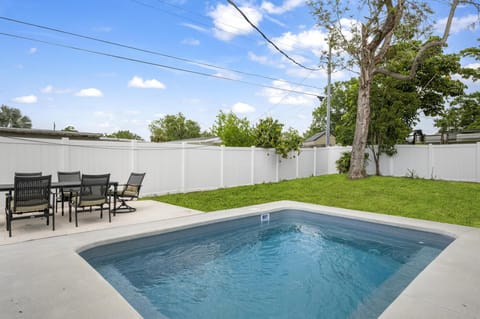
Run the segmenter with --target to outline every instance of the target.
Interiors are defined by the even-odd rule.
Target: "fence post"
[[[255,146],[251,146],[251,163],[250,180],[250,184],[253,185],[254,183],[254,163],[255,157],[254,159],[255,150]]]
[[[61,145],[62,143],[61,150],[61,170],[64,171],[70,171],[70,155],[69,138],[67,137],[62,137],[61,140]]]
[[[181,163],[181,172],[180,176],[181,180],[181,193],[184,193],[185,191],[186,170],[186,142],[182,142]]]
[[[317,146],[313,147],[313,176],[316,176],[317,166],[317,147],[315,147]]]
[[[131,171],[133,172],[137,172],[137,140],[131,140],[130,145],[130,159]]]
[[[295,157],[296,161],[296,179],[300,178],[299,177],[299,155],[298,155]]]
[[[223,145],[221,145],[220,150],[220,188],[224,188],[224,156],[225,146]]]
[[[393,156],[396,156],[394,155],[390,156],[389,157],[389,176],[394,176],[394,161]]]
[[[427,171],[427,176],[424,177],[426,178],[430,178],[434,176],[433,172],[434,168],[434,153],[433,146],[432,144],[428,144],[428,156]],[[429,173],[430,175],[429,177],[428,175]]]
[[[276,169],[275,167],[276,171],[276,175],[275,180],[277,182],[279,182],[279,165],[280,161],[279,159],[279,155],[275,153],[275,157]]]
[[[477,142],[476,145],[476,181],[479,182],[480,182],[480,142]]]

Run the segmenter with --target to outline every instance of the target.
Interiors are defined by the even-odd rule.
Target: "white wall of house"
[[[27,172],[42,171],[44,175],[51,174],[54,182],[58,171],[77,171],[90,174],[110,172],[112,181],[126,182],[131,171],[147,173],[141,195],[147,195],[184,192],[254,184],[336,173],[336,161],[344,151],[349,151],[351,147],[305,148],[300,155],[288,159],[282,159],[273,150],[250,147],[245,148],[139,142],[95,141],[40,139],[28,139],[0,137],[0,184],[12,183],[15,171]],[[472,144],[438,145],[397,145],[398,153],[391,157],[385,156],[381,157],[381,174],[391,176],[404,176],[412,174],[421,178],[429,178],[462,181],[480,182],[480,143]],[[375,172],[374,162],[370,161],[366,170],[371,174]]]

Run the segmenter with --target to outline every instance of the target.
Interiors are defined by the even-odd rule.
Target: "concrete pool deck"
[[[140,318],[139,314],[76,252],[101,244],[149,235],[246,216],[283,209],[297,209],[429,231],[449,235],[456,238],[402,293],[384,312],[380,318],[480,318],[480,229],[399,217],[286,201],[277,202],[209,213],[201,212],[152,201],[137,201],[132,204],[137,207],[137,212],[130,214],[118,214],[109,224],[107,219],[99,220],[98,213],[80,215],[78,229],[68,222],[68,216],[57,215],[57,228],[54,232],[39,220],[13,222],[13,238],[8,238],[3,219],[0,224],[4,229],[0,237],[0,318]]]

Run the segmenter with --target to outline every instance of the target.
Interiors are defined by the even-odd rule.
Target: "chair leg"
[[[78,217],[77,206],[75,206],[75,227],[78,227]]]
[[[111,202],[112,201],[108,200],[108,211],[109,219],[109,223],[111,223]]]
[[[70,199],[69,204],[69,221],[71,224],[72,220],[72,215],[71,217],[72,209],[72,204]]]
[[[11,219],[12,219],[11,213],[9,213],[7,219],[7,226],[9,233],[9,237],[12,237],[11,223]]]
[[[52,216],[52,231],[55,231],[55,212],[54,207],[51,208],[53,209]]]
[[[103,203],[100,207],[100,218],[103,219]]]

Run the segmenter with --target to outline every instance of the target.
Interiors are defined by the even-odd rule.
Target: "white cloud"
[[[468,64],[464,66],[464,68],[479,69],[480,69],[480,63],[470,63],[472,64]]]
[[[41,89],[41,92],[45,94],[64,94],[69,93],[73,90],[69,89],[66,89],[56,88],[51,85],[49,85]]]
[[[38,50],[37,48],[33,47],[29,49],[28,53],[31,55],[35,54]]]
[[[273,39],[273,42],[277,44],[282,50],[289,51],[296,51],[299,49],[308,49],[317,54],[323,51],[328,50],[328,45],[327,40],[328,34],[321,31],[317,29],[311,29],[309,30],[301,31],[300,33],[296,34],[289,32],[285,33],[281,36]]]
[[[103,93],[99,90],[95,88],[90,88],[86,89],[83,89],[76,93],[75,95],[81,97],[102,97],[103,95]]]
[[[272,3],[268,1],[264,1],[261,6],[261,8],[271,14],[282,14],[286,12],[294,9],[299,6],[305,5],[305,0],[287,0],[282,4],[283,5],[277,6]]]
[[[223,71],[215,73],[214,76],[223,78],[228,79],[236,80],[240,80],[241,78],[237,73],[231,72],[227,70],[223,70]]]
[[[245,103],[237,102],[239,103],[234,104],[231,109],[232,112],[235,113],[239,114],[252,113],[256,111],[255,107]]]
[[[197,25],[189,23],[182,23],[181,25],[185,26],[186,27],[203,33],[207,33],[208,31],[207,29]]]
[[[454,16],[451,27],[450,34],[458,33],[466,30],[470,30],[472,31],[477,29],[479,24],[478,21],[478,15],[471,14],[458,18]],[[435,31],[439,33],[443,33],[444,31],[447,20],[447,18],[443,18],[438,21],[435,26]]]
[[[185,39],[180,43],[187,45],[193,46],[197,46],[200,45],[200,41],[198,39],[188,38],[186,39]]]
[[[164,89],[166,88],[164,84],[157,80],[156,79],[146,80],[138,76],[134,76],[128,83],[128,87],[141,88],[147,88]]]
[[[26,95],[28,96],[23,96],[12,98],[13,102],[27,104],[32,104],[37,102],[38,100],[38,98],[34,95]]]
[[[265,56],[256,55],[256,54],[252,52],[248,52],[248,56],[251,61],[257,62],[261,64],[268,64],[270,60],[269,57]]]
[[[248,34],[254,30],[234,7],[230,5],[218,4],[214,10],[208,13],[209,16],[213,18],[213,22],[215,26],[214,31],[215,37],[221,40],[226,41],[230,40],[236,36]],[[259,23],[262,19],[262,13],[253,7],[243,6],[240,8],[253,24],[258,26]]]
[[[306,95],[285,91],[288,90],[293,90],[302,92],[304,89],[294,86],[288,83],[281,81],[277,80],[272,82],[272,87],[278,87],[279,89],[270,88],[266,88],[261,91],[259,95],[267,97],[269,103],[277,105],[277,104],[286,105],[300,105],[309,106],[313,105],[316,101],[315,97],[310,95]]]

